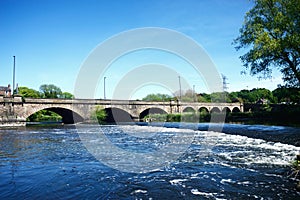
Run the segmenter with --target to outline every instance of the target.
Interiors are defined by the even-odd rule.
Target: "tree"
[[[257,98],[253,93],[248,90],[242,90],[238,92],[234,95],[238,98],[242,99],[244,103],[254,103],[258,100]]]
[[[42,95],[42,98],[60,98],[62,94],[62,92],[60,88],[52,84],[44,84],[40,86],[40,91]]]
[[[298,88],[291,88],[279,87],[273,91],[272,92],[274,97],[276,98],[278,104],[279,103],[284,103],[282,102],[289,103],[300,103],[300,89]]]
[[[19,94],[23,96],[24,97],[36,98],[40,98],[40,93],[37,91],[33,89],[31,89],[27,87],[19,87]]]
[[[230,99],[230,102],[235,103],[239,102],[242,103],[243,101],[243,99],[239,97],[239,92],[232,92],[228,94],[228,98]]]
[[[194,102],[196,100],[195,95],[196,95],[194,91],[190,89],[189,89],[185,91],[183,91],[183,96],[182,94],[181,101],[184,102]]]
[[[203,93],[199,93],[201,94],[197,94],[197,101],[200,102],[211,102],[211,96],[209,94]]]
[[[98,121],[99,123],[103,123],[105,120],[107,116],[107,114],[105,110],[102,106],[96,106],[95,110],[93,111],[92,111],[91,115],[91,119],[95,121]]]
[[[267,100],[271,102],[274,102],[274,98],[272,93],[270,90],[263,88],[254,88],[251,90],[242,90],[238,92],[231,92],[228,96],[227,102],[237,102],[252,103],[256,103],[258,100],[263,99]]]
[[[169,95],[165,94],[161,94],[157,93],[159,94],[150,94],[143,98],[142,100],[145,101],[169,101],[173,98]]]
[[[229,100],[228,92],[215,92],[210,95],[211,101],[212,102],[216,102],[220,103],[231,102],[230,98]]]
[[[250,73],[253,75],[263,74],[265,78],[270,77],[273,67],[278,67],[281,71],[283,75],[283,79],[287,86],[300,86],[300,71],[299,67],[300,61],[300,0],[254,0],[254,7],[246,14],[244,23],[240,30],[240,35],[235,39],[236,49],[248,48],[248,52],[240,57],[246,69],[250,68]]]
[[[69,99],[73,99],[74,97],[74,95],[68,92],[63,92],[60,98]]]
[[[274,98],[272,92],[270,90],[263,88],[255,88],[250,91],[253,95],[256,101],[261,100],[259,99],[263,99],[273,102]]]

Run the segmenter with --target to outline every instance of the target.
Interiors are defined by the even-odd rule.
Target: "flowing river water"
[[[15,129],[0,129],[0,199],[300,199],[300,194],[295,188],[297,182],[291,174],[290,163],[300,151],[300,147],[289,138],[287,134],[300,135],[300,129],[287,127],[228,125],[223,126],[226,133],[207,131],[203,125],[196,130],[173,128],[170,124],[166,127],[123,125],[97,126],[93,125],[42,127],[26,127]],[[109,149],[103,153],[102,160],[97,160],[82,141],[100,131],[114,145],[128,153],[145,154],[159,150],[167,143],[180,142],[181,140],[169,140],[177,135],[193,136],[191,142],[178,158],[159,168],[135,173],[119,169],[120,163],[114,167],[106,164],[110,158]],[[129,159],[126,154],[120,154],[113,158],[123,162]],[[267,138],[249,137],[254,133],[263,135]],[[99,137],[95,137],[96,147],[102,144]],[[281,133],[285,135],[279,143],[276,138]],[[272,138],[273,133],[275,141],[263,139]],[[239,134],[237,130],[242,130]]]

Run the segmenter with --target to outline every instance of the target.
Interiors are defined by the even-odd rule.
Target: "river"
[[[94,125],[25,127],[16,129],[0,129],[0,199],[295,199],[300,198],[300,193],[296,191],[295,186],[297,182],[290,174],[290,163],[300,151],[300,147],[286,136],[287,142],[281,137],[281,142],[277,141],[276,136],[289,134],[300,135],[300,128],[265,126],[225,125],[223,130],[228,133],[215,132],[207,128],[207,124],[198,126],[197,130],[191,130],[184,127],[176,128],[176,124],[167,124],[168,127],[148,126],[116,125],[98,126]],[[258,133],[270,138],[275,137],[274,141],[261,139]],[[112,148],[103,140],[103,136],[117,148]],[[162,151],[167,147],[176,153]],[[117,149],[127,153],[114,154]],[[141,161],[138,155],[145,155],[145,160]],[[153,158],[153,163],[150,155],[157,155],[160,159]],[[150,154],[158,151],[162,154]],[[90,148],[94,142],[94,150]],[[98,151],[100,157],[94,155]],[[161,166],[155,165],[160,162]],[[100,131],[101,137],[97,135]],[[135,162],[138,167],[133,166]],[[255,133],[254,137],[249,137]]]

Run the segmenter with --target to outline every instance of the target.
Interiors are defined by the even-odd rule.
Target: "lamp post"
[[[106,77],[104,77],[104,99],[106,99]]]
[[[181,102],[181,95],[182,97],[181,90],[181,81],[180,76],[178,76],[179,82],[179,98]]]
[[[195,85],[193,85],[193,100],[195,103]]]
[[[14,97],[15,83],[15,56],[13,56],[13,87],[12,94]]]

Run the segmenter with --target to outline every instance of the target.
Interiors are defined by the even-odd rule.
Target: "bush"
[[[208,113],[173,113],[171,114],[153,114],[145,116],[143,120],[146,121],[166,122],[191,122],[195,123],[202,122],[209,122],[210,120],[211,115]]]
[[[96,109],[92,112],[91,116],[91,120],[94,121],[98,122],[99,123],[104,123],[106,119],[107,115],[106,111],[105,110],[102,106],[96,106]]]
[[[33,114],[27,118],[27,121],[35,122],[48,121],[61,121],[62,119],[62,117],[54,112],[47,110],[41,110]]]

